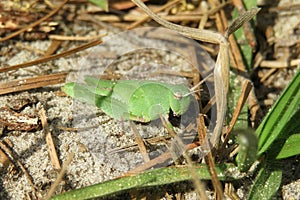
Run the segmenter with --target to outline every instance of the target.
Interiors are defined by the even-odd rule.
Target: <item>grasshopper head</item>
[[[174,114],[178,116],[186,112],[190,104],[191,98],[190,100],[190,95],[184,95],[188,93],[189,93],[189,89],[184,85],[182,84],[180,85],[175,85],[173,89],[172,87],[172,95],[170,95],[170,106]]]

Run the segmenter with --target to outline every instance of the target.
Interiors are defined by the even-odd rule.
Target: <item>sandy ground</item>
[[[122,148],[135,144],[133,131],[127,121],[114,120],[92,105],[87,105],[60,94],[60,85],[0,96],[0,107],[7,106],[16,99],[34,99],[34,103],[26,105],[20,113],[32,113],[37,115],[43,107],[45,111],[61,164],[65,161],[71,152],[75,152],[75,157],[68,167],[64,188],[68,190],[82,187],[114,178],[143,163],[143,158],[136,148],[122,150]],[[177,44],[157,38],[153,39],[153,35],[147,38],[143,35],[136,39],[133,33],[124,33],[113,37],[108,36],[104,44],[79,53],[70,57],[61,59],[48,63],[19,70],[4,77],[1,81],[7,81],[16,77],[23,78],[32,76],[37,73],[52,73],[64,71],[71,72],[66,80],[79,82],[87,75],[101,75],[104,71],[108,74],[112,71],[123,79],[148,79],[165,81],[173,83],[184,83],[188,86],[188,80],[182,77],[160,73],[158,70],[164,70],[168,72],[184,71],[190,73],[194,70],[192,64],[201,66],[201,74],[206,75],[210,73],[210,67],[214,62],[207,59],[207,54],[203,51],[193,59],[199,59],[197,65],[188,58],[184,57],[188,53],[182,53],[183,48],[178,52]],[[13,170],[9,171],[3,167],[1,171],[1,199],[22,199],[35,196],[40,197],[46,194],[51,184],[56,178],[57,172],[51,164],[47,150],[44,133],[41,128],[37,130],[27,131],[7,131],[1,138],[11,141],[16,156],[25,167],[31,177],[36,188],[35,193],[24,174],[19,170]],[[167,133],[157,119],[156,121],[146,124],[135,123],[139,133],[143,138],[166,137]],[[6,63],[10,65],[24,62],[35,58],[33,51],[21,51]],[[154,158],[167,150],[167,146],[163,141],[153,145],[149,154],[150,158]],[[197,113],[193,108],[182,116],[182,124],[187,124],[187,121],[193,119]],[[44,51],[50,43],[38,41],[25,44]],[[74,127],[79,131],[64,131],[59,127]],[[195,129],[189,132],[189,136],[193,139],[196,134]],[[137,33],[147,34],[150,30],[138,30]],[[168,161],[160,166],[169,165]],[[179,135],[182,130],[178,129]],[[136,41],[131,43],[127,41]]]
[[[82,187],[108,180],[121,175],[125,172],[143,163],[143,158],[136,147],[127,148],[135,144],[133,132],[128,122],[112,119],[94,106],[81,103],[61,94],[60,85],[56,85],[23,92],[0,96],[0,107],[8,106],[17,99],[33,99],[33,103],[29,104],[19,112],[33,115],[37,117],[42,108],[46,110],[46,114],[60,162],[64,163],[71,152],[75,152],[75,157],[68,167],[64,182],[57,188],[57,193],[63,191]],[[214,64],[208,55],[189,42],[189,46],[174,44],[172,37],[168,35],[163,40],[159,37],[166,36],[166,32],[163,34],[148,30],[136,31],[142,41],[130,33],[123,34],[112,37],[118,30],[112,29],[102,45],[89,49],[65,58],[7,73],[1,74],[1,82],[30,77],[42,74],[48,74],[65,71],[69,72],[68,81],[82,82],[84,75],[91,75],[97,76],[105,73],[109,78],[120,77],[124,79],[147,79],[164,81],[174,83],[183,83],[190,87],[190,79],[163,73],[159,70],[166,72],[183,71],[190,73],[194,70],[198,70],[203,77],[209,74],[211,68]],[[0,169],[0,199],[30,199],[41,198],[46,194],[57,175],[58,171],[53,168],[48,153],[44,134],[40,126],[37,130],[25,131],[4,131],[1,139],[11,142],[16,157],[23,164],[33,181],[34,189],[20,169],[5,168],[3,165]],[[0,57],[0,62],[12,65],[36,59],[40,56],[36,49],[44,51],[50,46],[50,41],[35,41],[33,42],[22,42],[19,48],[4,47],[0,50],[8,55]],[[284,171],[283,199],[300,199],[299,178],[299,159],[292,158]],[[167,136],[166,132],[158,120],[149,124],[143,124],[135,123],[139,133],[144,138]],[[167,150],[166,142],[160,142],[151,146],[149,153],[150,158],[154,158]],[[197,113],[192,107],[182,119],[181,129],[176,129],[180,135],[185,125],[195,121],[190,121]],[[79,131],[64,131],[61,127],[74,127]],[[210,94],[206,94],[208,99],[212,94],[212,85],[208,85]],[[195,130],[191,129],[188,136],[195,136]],[[190,193],[188,198],[194,199],[196,194]],[[195,52],[195,47],[198,53],[192,56],[191,52]],[[181,44],[187,44],[184,38]],[[109,32],[105,30],[99,34]],[[160,165],[166,166],[168,162]],[[123,151],[122,147],[127,147]]]

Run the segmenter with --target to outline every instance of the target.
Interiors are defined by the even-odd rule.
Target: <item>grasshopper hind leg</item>
[[[168,118],[171,124],[175,127],[179,127],[181,124],[181,115],[178,115],[178,116],[174,114],[174,113],[170,108],[170,111],[168,115]]]

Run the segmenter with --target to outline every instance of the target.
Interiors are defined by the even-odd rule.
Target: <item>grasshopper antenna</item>
[[[213,75],[213,73],[211,73],[203,79],[201,81],[191,88],[190,87],[190,92],[183,95],[182,97],[186,97],[199,91],[201,90],[199,89],[197,89],[200,85],[204,83],[207,79]]]

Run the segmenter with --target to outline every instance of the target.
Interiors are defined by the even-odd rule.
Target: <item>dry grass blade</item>
[[[85,41],[90,40],[88,41],[94,40],[98,40],[105,36],[107,34],[92,36],[72,36],[58,35],[52,34],[48,36],[50,37],[49,38],[53,40],[72,41]]]
[[[235,124],[242,109],[248,97],[250,92],[251,92],[252,86],[251,82],[247,80],[245,80],[245,81],[242,88],[241,94],[239,98],[235,109],[230,122],[229,125],[229,127],[226,134],[224,142],[222,145],[221,149],[220,147],[220,153],[224,148],[225,150],[225,146],[229,139],[230,134],[233,129],[234,125]]]
[[[24,166],[18,158],[17,154],[9,147],[10,146],[2,142],[0,142],[0,148],[8,155],[14,160],[12,161],[15,161],[20,168],[24,174],[26,178],[26,179],[31,187],[32,191],[36,192],[37,189],[36,188],[33,182],[33,180],[31,176],[29,174]]]
[[[47,49],[44,54],[44,58],[45,57],[52,55],[55,51],[56,52],[59,47],[61,46],[62,42],[63,41],[52,40],[50,45]]]
[[[205,161],[208,167],[210,175],[211,175],[213,186],[214,186],[217,198],[215,199],[223,199],[224,196],[222,186],[217,176],[217,171],[216,173],[215,166],[211,151],[205,157]],[[199,140],[201,144],[208,141],[205,140],[206,136],[206,132],[204,119],[203,115],[199,115],[198,119],[197,117],[198,132]]]
[[[146,147],[142,138],[138,132],[138,131],[134,124],[130,121],[130,125],[132,130],[133,130],[135,136],[135,140],[143,157],[144,161],[146,162],[150,161],[149,155],[148,155]]]
[[[269,60],[265,60],[260,63],[260,67],[267,68],[280,68],[295,67],[299,65],[300,63],[300,59],[292,59],[294,60],[286,61],[281,61],[277,60],[275,61]]]
[[[108,22],[112,23],[121,22],[128,22],[137,21],[141,19],[141,17],[149,18],[149,16],[147,15],[126,14],[121,18],[115,15],[111,15],[107,14],[108,15],[103,14],[103,15],[92,16],[97,20],[103,22]],[[202,16],[202,13],[198,15],[187,15],[189,14],[183,15],[171,15],[161,16],[163,19],[174,22],[187,21],[197,21],[201,20]],[[90,15],[86,14],[81,14],[80,17],[81,20],[90,21]],[[129,26],[127,27],[124,25],[123,25],[125,29],[134,29]]]
[[[239,79],[242,81],[249,81],[247,78],[248,76],[246,67],[241,53],[240,48],[235,38],[236,37],[231,36],[228,38],[230,45],[231,52],[230,50],[229,52],[230,60],[231,64],[234,69],[235,73],[240,74]],[[255,126],[257,119],[257,117],[262,116],[261,113],[261,109],[258,103],[257,99],[255,95],[254,91],[253,89],[249,96],[249,100],[248,104],[249,104],[251,115],[251,119],[253,126]],[[261,9],[254,8],[242,14],[241,18],[244,20],[249,20],[251,19],[250,15],[255,15]],[[218,15],[220,23],[225,25],[226,27],[228,24],[227,18],[223,15],[222,14],[222,18]],[[241,21],[238,23],[234,23],[230,25],[231,32],[235,30],[240,26],[242,25]],[[218,31],[223,32],[224,30],[223,26],[218,26]],[[249,37],[253,39],[248,39],[250,40],[254,39],[250,35]],[[246,15],[246,17],[242,16]],[[224,14],[224,12],[221,13]]]
[[[145,171],[145,170],[155,166],[156,165],[164,162],[171,158],[171,153],[169,152],[165,152],[167,153],[162,154],[159,156],[137,167],[130,171],[125,173],[125,177],[127,175],[135,174],[140,172]]]
[[[198,128],[197,130],[199,142],[201,144],[203,144],[206,136],[206,127],[205,129],[206,125],[205,127],[204,115],[203,114],[199,114],[197,120],[197,128]]]
[[[10,159],[0,147],[0,162],[2,166],[1,165],[1,169],[0,171],[4,170],[3,169],[3,168],[5,169],[9,167],[10,165],[13,166],[14,166],[14,164]],[[1,142],[2,144],[2,141]]]
[[[222,187],[222,185],[219,179],[218,178],[217,173],[215,169],[215,165],[212,154],[210,151],[205,157],[205,161],[208,167],[209,171],[210,174],[212,179],[212,183],[216,193],[216,199],[224,199],[224,193]]]
[[[202,12],[205,13],[201,19],[198,26],[199,29],[204,29],[204,27],[208,20],[209,14],[208,15],[208,10],[209,6],[208,6],[207,2],[202,2],[200,7]]]
[[[251,9],[247,11],[246,11],[236,19],[232,22],[232,23],[227,29],[225,33],[225,37],[228,38],[230,34],[231,34],[241,27],[244,24],[253,18],[260,10],[260,8],[255,7]]]
[[[137,21],[136,21],[126,28],[129,29],[127,30],[132,29],[136,27],[147,20],[148,18],[149,20],[149,16],[148,15],[144,17]],[[166,9],[167,8],[168,8],[177,3],[181,1],[179,0],[174,0],[166,4],[158,9],[154,11],[155,13],[160,12]]]
[[[60,170],[61,168],[61,166],[58,157],[53,140],[49,127],[47,120],[46,114],[44,109],[42,108],[40,112],[40,116],[43,128],[44,134],[45,134],[46,142],[48,147],[48,151],[50,158],[51,162],[55,169]]]
[[[97,45],[102,43],[102,40],[96,40],[75,48],[65,51],[61,53],[42,58],[32,61],[16,65],[2,68],[0,68],[0,73],[9,71],[16,70],[22,68],[28,67],[34,65],[39,64],[53,60],[57,59],[61,57],[67,56],[72,54]]]
[[[67,73],[56,73],[58,74],[44,75],[43,75],[31,78],[27,78],[9,82],[5,83],[0,83],[0,95],[14,92],[18,92],[31,89],[38,88],[46,86],[53,85],[57,84],[64,83],[67,75]]]

